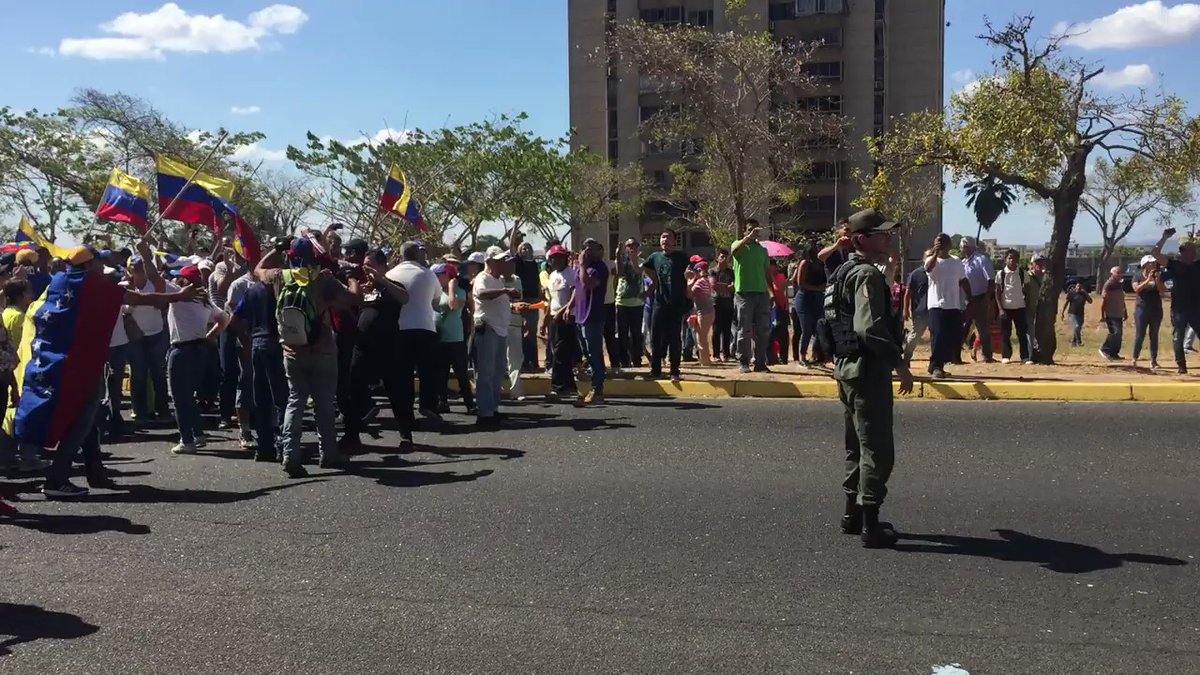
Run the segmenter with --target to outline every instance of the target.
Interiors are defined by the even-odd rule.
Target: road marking
[[[933,666],[931,675],[969,675],[969,672],[961,667],[959,663],[951,663],[951,664],[939,666]]]

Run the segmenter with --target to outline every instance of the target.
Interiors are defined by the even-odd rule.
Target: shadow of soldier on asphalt
[[[1110,553],[1092,546],[1037,537],[1012,530],[995,529],[1000,539],[947,535],[900,533],[901,543],[894,546],[897,551],[981,557],[1005,561],[1039,563],[1041,567],[1058,573],[1077,574],[1121,567],[1126,562],[1160,565],[1179,566],[1189,564],[1185,560],[1163,556],[1135,553]],[[909,544],[904,541],[928,542],[923,544]]]
[[[6,639],[0,639],[0,657],[12,655],[11,647],[43,639],[71,640],[93,634],[99,630],[97,626],[87,623],[77,616],[63,612],[49,611],[33,605],[23,605],[0,602],[0,636],[10,636]]]
[[[142,524],[137,524],[124,517],[101,515],[67,515],[32,513],[21,511],[0,516],[0,526],[11,525],[24,529],[33,530],[48,534],[74,535],[93,534],[104,532],[116,532],[133,535],[145,535],[150,533],[150,528]]]
[[[119,491],[103,493],[93,493],[84,500],[89,503],[173,503],[196,504],[228,504],[251,500],[266,496],[272,493],[314,483],[326,482],[324,477],[308,480],[285,483],[244,492],[200,489],[183,489],[161,488],[148,485],[134,484],[119,485]]]
[[[470,473],[460,474],[449,472],[431,472],[412,470],[401,468],[381,468],[369,466],[359,463],[353,463],[344,469],[343,474],[351,476],[356,476],[375,480],[377,484],[389,487],[408,488],[447,484],[472,481],[492,475],[495,471],[489,470],[481,470]],[[432,464],[448,463],[446,462],[437,462]],[[414,467],[421,464],[414,463]]]

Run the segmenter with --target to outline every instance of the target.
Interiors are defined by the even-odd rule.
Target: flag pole
[[[180,197],[195,180],[209,160],[214,156],[216,152],[230,134],[227,130],[223,130],[221,135],[202,161],[193,172],[184,185],[168,204],[167,208],[160,211],[158,218],[154,224],[147,229],[146,233],[142,235],[142,239],[148,237],[153,230],[163,223],[163,214],[171,212],[173,207]]]

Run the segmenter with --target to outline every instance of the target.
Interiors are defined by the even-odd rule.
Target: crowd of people
[[[413,448],[417,414],[435,427],[456,401],[484,432],[503,426],[503,396],[524,399],[523,375],[549,373],[551,398],[569,397],[580,407],[602,403],[608,375],[650,363],[646,378],[679,380],[684,359],[706,366],[733,361],[741,372],[765,372],[791,358],[805,368],[834,362],[817,338],[834,274],[852,255],[851,223],[842,221],[828,247],[808,241],[790,258],[772,258],[761,243],[759,222],[750,219],[738,240],[709,259],[680,251],[678,233],[666,228],[652,252],[631,238],[611,257],[597,240],[585,239],[574,252],[551,240],[541,261],[516,229],[507,234],[508,246],[436,256],[418,241],[385,251],[361,239],[341,240],[339,224],[276,242],[257,264],[250,265],[228,239],[219,238],[211,255],[165,256],[143,239],[135,251],[78,248],[71,259],[53,260],[43,248],[0,258],[4,329],[0,339],[0,373],[8,390],[5,431],[0,437],[0,459],[13,474],[46,474],[45,495],[57,498],[81,497],[88,489],[70,483],[64,463],[82,449],[89,486],[112,486],[100,462],[100,441],[121,439],[156,421],[173,423],[179,434],[171,453],[192,455],[209,442],[204,415],[215,416],[217,429],[237,429],[240,447],[260,461],[279,462],[289,477],[306,476],[301,441],[304,417],[311,402],[321,467],[341,467],[360,449],[363,429],[379,412],[372,393],[380,385],[391,408],[402,452]],[[930,333],[929,375],[937,379],[970,348],[992,362],[997,342],[1003,363],[1033,359],[1046,257],[1038,255],[1025,267],[1016,251],[1006,251],[999,271],[974,240],[963,238],[954,257],[951,237],[941,234],[906,280],[901,280],[894,255],[873,264],[891,283],[889,303],[905,325],[898,349],[906,365],[926,330]],[[108,363],[102,385],[69,436],[76,446],[45,460],[45,449],[21,441],[12,421],[22,395],[15,378],[17,346],[32,324],[24,315],[55,277],[87,269],[127,288],[127,301],[109,334]],[[1175,282],[1170,297],[1177,365],[1185,373],[1185,333],[1200,318],[1200,269],[1194,245],[1185,243],[1176,261],[1160,254],[1168,230],[1135,277],[1135,365],[1148,338],[1151,364],[1156,367],[1165,270]],[[1116,269],[1098,298],[1109,336],[1100,352],[1109,360],[1119,357],[1126,302]],[[1082,344],[1083,309],[1093,300],[1086,287],[1069,288],[1061,311],[1074,325],[1073,342]],[[123,384],[128,366],[130,420],[126,420]]]

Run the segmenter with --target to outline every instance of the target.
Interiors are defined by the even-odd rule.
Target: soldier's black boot
[[[851,494],[845,495],[845,503],[844,514],[841,518],[841,530],[845,534],[857,535],[861,533],[863,524],[862,507],[857,504],[857,495]]]
[[[892,525],[879,520],[879,506],[864,506],[861,511],[863,519],[861,537],[863,548],[890,548],[896,544],[898,537]]]

